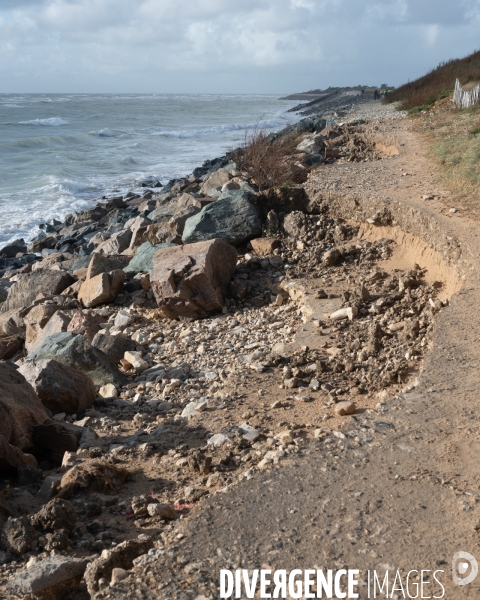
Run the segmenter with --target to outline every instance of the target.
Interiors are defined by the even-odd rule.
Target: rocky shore
[[[310,181],[338,164],[381,161],[395,154],[395,144],[374,134],[357,114],[354,120],[340,116],[336,125],[327,127],[326,119],[311,116],[278,135],[294,136],[296,150],[287,166],[301,182],[263,190],[237,165],[234,154],[207,162],[189,176],[137,194],[100,199],[94,208],[42,225],[38,236],[28,244],[19,239],[0,250],[0,465],[2,472],[0,487],[0,587],[8,597],[38,600],[104,598],[137,567],[148,566],[184,535],[177,529],[205,499],[249,479],[299,453],[309,440],[328,440],[349,415],[366,413],[402,391],[418,374],[437,312],[449,303],[444,281],[430,277],[422,264],[406,268],[396,260],[397,241],[389,237],[366,238],[357,223],[331,214],[326,198],[313,202],[306,190]],[[368,218],[372,229],[392,226],[392,215],[378,210]]]

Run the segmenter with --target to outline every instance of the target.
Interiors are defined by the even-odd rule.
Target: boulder
[[[150,276],[151,288],[164,315],[170,318],[184,317],[197,318],[202,318],[222,308],[228,285],[235,269],[237,258],[237,251],[223,239],[217,239],[183,246],[175,246],[158,250],[153,259],[153,268]]]
[[[179,235],[182,235],[186,221],[191,217],[197,214],[201,211],[201,207],[195,206],[191,204],[184,207],[178,207],[173,216],[170,218],[169,223],[173,231]]]
[[[53,334],[66,331],[70,322],[71,317],[62,311],[57,311],[42,329],[37,326],[27,324],[25,347],[29,354],[41,345],[46,338]],[[31,313],[24,319],[27,320]]]
[[[23,238],[14,240],[14,241],[0,249],[0,257],[9,258],[13,258],[17,256],[17,254],[26,253],[27,251],[27,246]]]
[[[21,555],[33,549],[39,535],[26,517],[23,516],[19,518],[9,518],[4,525],[1,536],[1,541],[3,548],[9,552],[19,555]]]
[[[81,334],[91,343],[93,339],[100,329],[100,324],[106,322],[107,318],[93,311],[76,311],[68,325],[67,330],[77,334]]]
[[[47,532],[53,532],[59,529],[63,529],[69,533],[73,533],[77,526],[77,515],[73,504],[67,500],[59,498],[54,498],[45,505],[34,515],[30,519],[32,525]]]
[[[73,277],[67,272],[48,269],[39,269],[31,273],[17,275],[18,279],[10,289],[7,300],[0,306],[0,312],[6,312],[14,309],[26,307],[33,302],[38,295],[42,293],[46,295],[59,295],[69,286],[74,283]]]
[[[145,236],[146,238],[143,243],[147,242],[147,241],[153,244],[177,244],[181,243],[181,237],[169,223],[154,223],[146,228]]]
[[[91,256],[88,267],[86,279],[91,279],[100,274],[122,269],[130,262],[130,257],[122,255],[114,255],[108,256],[95,252]]]
[[[271,238],[258,238],[251,240],[251,243],[253,250],[257,256],[262,257],[272,255],[273,251],[281,246],[281,243],[279,239]]]
[[[100,221],[104,217],[105,217],[107,213],[107,209],[103,206],[98,205],[94,207],[81,212],[76,215],[76,223],[88,223],[92,221],[96,222]]]
[[[111,336],[111,335],[98,333],[92,341],[92,345],[106,355],[114,365],[118,365],[121,359],[123,359],[126,352],[135,350],[137,343],[130,338],[122,335]]]
[[[82,578],[89,560],[88,558],[75,558],[64,556],[58,554],[38,561],[30,565],[11,579],[6,587],[7,593],[14,598],[33,600],[54,600],[62,598],[71,591],[77,588]]]
[[[18,370],[32,386],[44,406],[54,414],[65,412],[68,415],[81,413],[92,406],[95,400],[95,390],[92,380],[81,371],[51,359],[43,359],[36,362],[25,362]]]
[[[124,271],[119,269],[108,273],[102,273],[86,280],[82,285],[78,293],[78,298],[86,308],[91,308],[100,305],[104,303],[113,302],[121,290],[125,279],[125,275]]]
[[[133,257],[128,264],[123,270],[128,277],[132,277],[138,273],[147,273],[151,271],[153,267],[153,258],[158,249],[170,247],[172,244],[159,244],[155,245],[149,242],[146,242],[138,247]]]
[[[33,427],[33,438],[37,446],[50,451],[61,458],[65,452],[76,452],[80,444],[86,439],[91,438],[92,429],[86,428],[67,423],[61,423],[57,421],[49,420],[41,425],[37,425]]]
[[[36,326],[36,329],[43,329],[48,322],[54,314],[58,309],[57,305],[52,303],[48,304],[40,304],[32,308],[25,317],[24,321],[27,326],[27,342],[29,337],[29,325],[33,325]]]
[[[13,357],[21,348],[23,343],[22,339],[17,337],[13,336],[4,335],[0,334],[0,360],[7,360]]]
[[[206,206],[197,214],[191,217],[186,221],[182,238],[183,243],[186,244],[219,238],[223,238],[233,245],[240,245],[262,234],[262,226],[255,208],[249,200],[249,194],[240,190],[227,192],[217,201]]]
[[[79,370],[89,376],[95,385],[101,386],[110,383],[122,386],[126,384],[127,380],[118,370],[113,362],[101,351],[92,345],[82,336],[67,332],[52,335],[45,339],[41,346],[33,353],[27,357],[26,362],[37,362],[43,359],[54,359],[63,364]]]
[[[132,231],[129,229],[124,229],[120,231],[115,233],[107,240],[103,242],[97,247],[96,252],[100,252],[107,256],[112,255],[119,255],[129,247],[132,237]]]
[[[12,468],[27,467],[37,467],[37,462],[34,456],[23,452],[19,449],[9,443],[3,435],[0,435],[0,470],[7,470]]]
[[[231,177],[230,173],[223,168],[220,168],[209,176],[203,184],[200,189],[201,194],[205,196],[214,197],[220,196],[223,185],[229,181]]]
[[[3,331],[7,335],[18,337],[24,340],[26,336],[26,325],[24,321],[24,318],[30,309],[30,306],[26,309],[20,309],[12,310],[0,315],[0,331]]]
[[[4,437],[6,442],[22,450],[26,450],[33,447],[32,430],[33,426],[43,423],[48,417],[43,406],[31,386],[22,375],[9,363],[0,363],[0,436]]]

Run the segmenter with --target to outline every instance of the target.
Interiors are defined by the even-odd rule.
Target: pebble
[[[222,434],[218,433],[209,438],[208,442],[207,443],[208,446],[217,447],[223,446],[223,445],[231,443],[231,440],[226,436]]]
[[[112,571],[111,579],[111,583],[114,584],[125,579],[128,575],[128,571],[124,569],[120,568],[114,568]]]
[[[352,415],[355,414],[356,410],[356,406],[354,402],[344,401],[343,401],[336,404],[335,409],[335,413],[340,416]]]

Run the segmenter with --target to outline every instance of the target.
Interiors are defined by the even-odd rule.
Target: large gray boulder
[[[12,578],[6,586],[6,590],[11,598],[19,598],[33,600],[51,600],[62,598],[68,593],[78,587],[82,578],[89,560],[88,558],[78,558],[56,555],[40,560],[26,568]]]
[[[106,355],[114,365],[119,365],[120,360],[124,358],[125,352],[133,351],[137,348],[137,343],[129,337],[122,335],[115,335],[115,336],[102,333],[98,333],[92,340],[92,346],[96,347]]]
[[[0,249],[0,257],[7,258],[12,258],[16,257],[20,253],[27,253],[27,246],[23,238],[14,241]]]
[[[250,194],[241,190],[234,190],[222,194],[219,200],[206,206],[197,214],[189,218],[185,224],[182,239],[183,243],[187,244],[219,238],[223,238],[233,245],[240,245],[262,234],[262,225],[255,208],[249,200]]]
[[[92,406],[95,400],[95,389],[92,380],[80,370],[71,367],[52,359],[43,359],[36,362],[25,362],[18,370],[33,387],[43,405],[54,414],[64,412],[69,415],[81,413]]]
[[[153,244],[149,242],[145,242],[137,248],[133,257],[127,266],[125,266],[123,270],[128,277],[132,277],[138,273],[146,273],[150,272],[153,266],[153,258],[155,254],[159,249],[171,246],[173,244]]]
[[[17,275],[18,279],[10,289],[7,300],[1,304],[0,312],[5,312],[30,305],[40,293],[47,295],[59,295],[68,287],[74,283],[74,279],[69,273],[61,271],[57,271],[49,269],[39,269],[31,273]]]
[[[153,260],[153,268],[150,274],[151,289],[162,312],[168,318],[186,317],[191,318],[202,318],[222,308],[228,285],[234,272],[237,260],[237,251],[223,239],[216,239],[182,246],[174,246],[157,251]]]
[[[26,358],[26,362],[37,362],[43,359],[53,359],[65,365],[79,370],[88,375],[95,385],[103,386],[108,383],[121,386],[126,384],[128,380],[120,372],[114,363],[102,352],[97,348],[93,347],[83,336],[68,332],[54,334],[46,338],[40,347]]]

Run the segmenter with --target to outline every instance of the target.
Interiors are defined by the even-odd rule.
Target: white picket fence
[[[454,93],[453,100],[458,108],[466,108],[470,107],[478,102],[480,93],[480,84],[475,87],[471,90],[464,90],[461,85],[458,77],[456,80]]]

